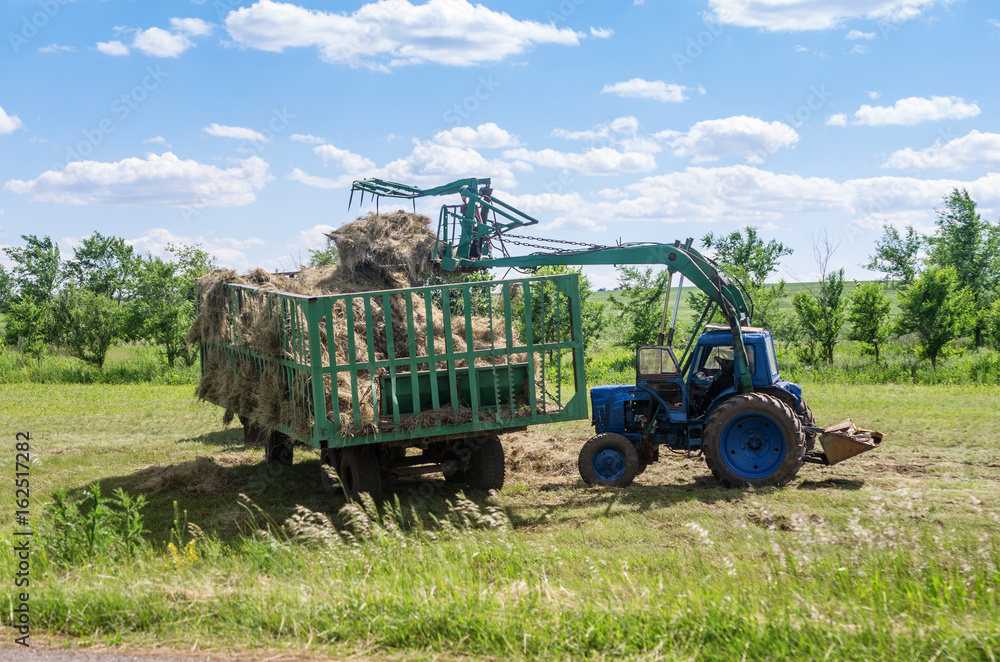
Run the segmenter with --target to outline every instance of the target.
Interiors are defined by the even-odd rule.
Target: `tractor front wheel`
[[[783,485],[794,478],[804,461],[806,439],[800,419],[790,407],[776,397],[760,393],[748,393],[733,396],[718,406],[710,416],[704,428],[704,453],[707,465],[717,479],[727,487]]]
[[[639,471],[640,465],[639,456],[634,444],[621,435],[613,433],[601,433],[588,440],[581,450],[578,461],[578,465],[581,476],[588,485],[594,486],[623,487],[631,483]]]

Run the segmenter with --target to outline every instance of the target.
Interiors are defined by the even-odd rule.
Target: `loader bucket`
[[[860,454],[877,448],[885,435],[876,431],[857,428],[851,419],[846,419],[845,421],[827,428],[820,434],[819,441],[823,448],[827,465],[833,465]]]

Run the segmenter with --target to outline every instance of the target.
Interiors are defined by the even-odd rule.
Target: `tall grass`
[[[132,640],[289,649],[413,651],[535,659],[598,658],[798,660],[990,659],[1000,651],[995,615],[1000,612],[1000,553],[995,540],[951,529],[916,531],[883,503],[838,526],[807,514],[779,517],[762,507],[752,508],[739,536],[710,531],[694,520],[661,538],[667,545],[633,544],[649,536],[647,521],[629,516],[616,522],[617,538],[634,543],[615,546],[568,533],[557,540],[513,533],[505,517],[466,500],[453,505],[434,536],[391,506],[382,514],[359,507],[347,532],[310,512],[265,535],[248,535],[230,545],[209,537],[196,542],[197,550],[181,561],[159,547],[149,547],[125,567],[98,558],[71,570],[72,581],[42,559],[31,600],[34,626],[71,636],[127,635]],[[12,573],[10,554],[0,564]]]

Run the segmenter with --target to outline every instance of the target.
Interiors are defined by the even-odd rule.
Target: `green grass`
[[[888,434],[884,447],[833,468],[806,466],[788,488],[755,490],[723,489],[710,479],[701,459],[667,455],[627,489],[585,488],[574,471],[512,475],[499,497],[475,496],[481,507],[494,503],[506,513],[507,528],[447,531],[433,522],[448,516],[457,491],[442,481],[400,481],[395,491],[405,514],[370,529],[357,543],[295,544],[274,524],[270,541],[253,532],[292,515],[296,504],[328,513],[338,528],[346,525],[342,498],[321,495],[317,454],[300,451],[293,467],[266,469],[257,464],[261,451],[243,449],[238,431],[221,431],[219,409],[192,401],[190,386],[0,385],[2,429],[33,431],[33,513],[56,487],[80,490],[98,481],[106,495],[115,487],[146,494],[150,546],[131,564],[113,564],[101,559],[63,569],[35,554],[32,593],[33,636],[79,643],[212,650],[413,658],[464,656],[491,658],[725,660],[993,660],[1000,652],[998,629],[1000,578],[1000,429],[998,388],[808,383],[807,396],[821,424],[848,416]],[[175,500],[208,535],[195,543],[198,561],[176,564],[166,550]],[[535,429],[533,438],[543,452],[574,454],[591,432],[585,421]],[[174,465],[208,455],[219,466],[213,481],[181,480],[149,486],[150,464]],[[11,522],[12,497],[0,502],[0,517]],[[261,510],[240,506],[239,493],[249,495]],[[8,605],[15,588],[5,581],[0,597]],[[10,554],[0,560],[7,577],[14,573]]]
[[[0,384],[22,383],[123,384],[151,383],[156,384],[196,384],[200,377],[200,369],[197,363],[190,367],[179,363],[172,368],[168,367],[158,347],[142,344],[112,346],[108,354],[103,371],[59,350],[49,350],[40,363],[10,348],[0,348]]]

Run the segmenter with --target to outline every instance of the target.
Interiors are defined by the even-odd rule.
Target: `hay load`
[[[307,365],[311,362],[305,337],[308,327],[303,310],[294,300],[264,295],[267,291],[306,295],[332,295],[400,289],[426,279],[432,268],[431,258],[435,237],[428,217],[399,211],[388,214],[368,214],[332,232],[340,258],[338,266],[304,270],[292,277],[255,269],[241,276],[230,270],[215,271],[199,280],[200,310],[187,339],[192,343],[205,342],[207,347],[202,379],[195,392],[200,398],[225,405],[227,425],[238,412],[266,430],[284,424],[301,437],[308,437],[313,418],[306,398],[294,396],[311,392],[311,373],[278,368],[281,359]],[[471,317],[472,327],[467,334],[465,316],[453,316],[450,336],[446,333],[443,312],[435,305],[428,320],[424,298],[418,293],[410,295],[411,311],[403,294],[392,294],[387,308],[381,297],[371,297],[369,314],[361,297],[352,300],[353,327],[348,321],[347,300],[333,303],[329,320],[324,317],[318,326],[323,365],[351,365],[348,334],[354,335],[354,364],[387,359],[390,328],[395,359],[409,358],[408,317],[413,314],[413,342],[419,356],[425,356],[430,339],[436,355],[446,353],[449,343],[453,351],[466,352],[470,335],[475,350],[504,346],[503,324],[492,324],[488,318]],[[359,392],[360,424],[353,417],[353,388],[347,373],[339,372],[335,388],[326,375],[327,416],[333,421],[333,397],[337,397],[342,435],[369,433],[378,424],[369,374],[357,382],[368,386]],[[234,293],[229,284],[247,285],[259,289]],[[226,346],[242,353],[237,361],[223,354]],[[368,332],[372,335],[373,357],[368,357]],[[468,362],[458,360],[455,367],[464,367]],[[427,370],[425,362],[417,370]],[[397,369],[406,373],[407,365]]]

